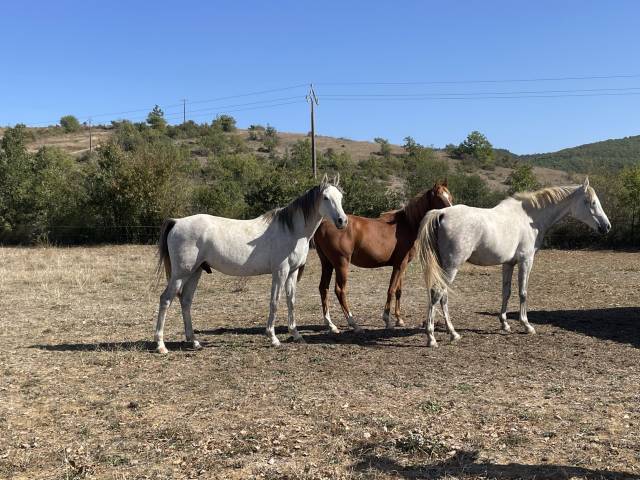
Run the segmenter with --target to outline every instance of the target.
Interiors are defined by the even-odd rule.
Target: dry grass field
[[[314,251],[298,290],[297,314],[307,345],[288,343],[272,349],[263,333],[270,278],[233,279],[216,274],[204,276],[194,304],[194,325],[205,348],[195,353],[184,345],[178,305],[172,305],[166,331],[170,355],[152,354],[152,330],[160,287],[154,286],[154,248],[138,246],[113,246],[90,248],[0,248],[0,478],[57,479],[219,478],[224,479],[625,479],[640,478],[640,253],[544,251],[538,255],[530,283],[530,318],[539,335],[527,337],[514,319],[514,334],[501,335],[497,318],[500,292],[499,268],[464,267],[450,301],[453,321],[464,338],[455,346],[449,343],[441,326],[436,334],[441,348],[427,350],[420,324],[426,312],[418,265],[412,265],[405,283],[404,306],[408,328],[384,331],[381,314],[389,271],[352,269],[350,288],[352,308],[366,333],[327,334],[322,329],[317,288],[319,264]],[[285,339],[285,301],[279,313],[279,336]],[[338,320],[337,302],[332,298],[334,320]]]

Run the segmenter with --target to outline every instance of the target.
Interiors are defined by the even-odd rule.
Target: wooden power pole
[[[183,105],[183,124],[186,124],[186,99],[182,99]]]
[[[310,104],[311,132],[311,146],[312,168],[314,179],[317,178],[317,166],[316,155],[315,132],[315,123],[314,104],[318,106],[318,100],[314,90],[312,84],[310,84],[309,94],[305,97]]]
[[[89,148],[90,154],[92,151],[92,119],[90,118],[88,119],[89,133]]]

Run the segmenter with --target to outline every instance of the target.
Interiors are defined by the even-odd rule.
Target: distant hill
[[[550,153],[523,155],[512,155],[515,160],[527,162],[539,166],[573,172],[586,173],[601,170],[616,171],[629,165],[634,165],[640,163],[640,135],[617,139],[613,139],[587,144]]]

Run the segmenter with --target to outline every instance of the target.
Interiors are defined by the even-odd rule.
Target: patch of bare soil
[[[464,267],[449,302],[453,321],[464,338],[452,345],[441,327],[436,334],[441,348],[428,350],[420,325],[425,315],[425,296],[418,265],[411,265],[402,300],[408,327],[385,332],[381,317],[390,270],[352,269],[349,294],[353,311],[367,332],[356,336],[340,320],[341,335],[325,333],[321,319],[318,294],[319,266],[315,252],[310,253],[308,267],[298,289],[296,312],[307,345],[288,343],[273,349],[264,335],[270,280],[268,276],[241,281],[217,274],[203,276],[194,304],[194,325],[205,348],[194,353],[185,345],[177,303],[171,307],[166,332],[170,352],[166,357],[152,353],[152,332],[160,287],[153,285],[154,248],[122,246],[90,248],[0,248],[0,312],[0,477],[21,479],[138,478],[304,479],[640,479],[640,395],[638,366],[640,362],[640,257],[637,253],[544,251],[538,255],[529,287],[530,319],[539,334],[526,336],[514,318],[512,335],[501,335],[497,315],[500,299],[500,268]],[[278,334],[286,338],[286,305],[281,301]],[[336,300],[332,301],[334,322],[339,318]]]

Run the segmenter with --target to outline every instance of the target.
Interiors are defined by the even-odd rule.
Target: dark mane
[[[419,226],[424,216],[429,208],[429,194],[433,190],[428,190],[413,197],[403,208],[383,213],[380,218],[386,217],[388,223],[396,223],[402,219],[404,219],[410,226],[415,227]]]
[[[320,195],[327,185],[324,184],[319,186],[314,187],[293,201],[285,207],[277,208],[264,213],[262,217],[266,222],[271,223],[275,220],[282,226],[291,231],[294,227],[293,223],[295,215],[298,211],[302,211],[306,223],[316,208]]]

